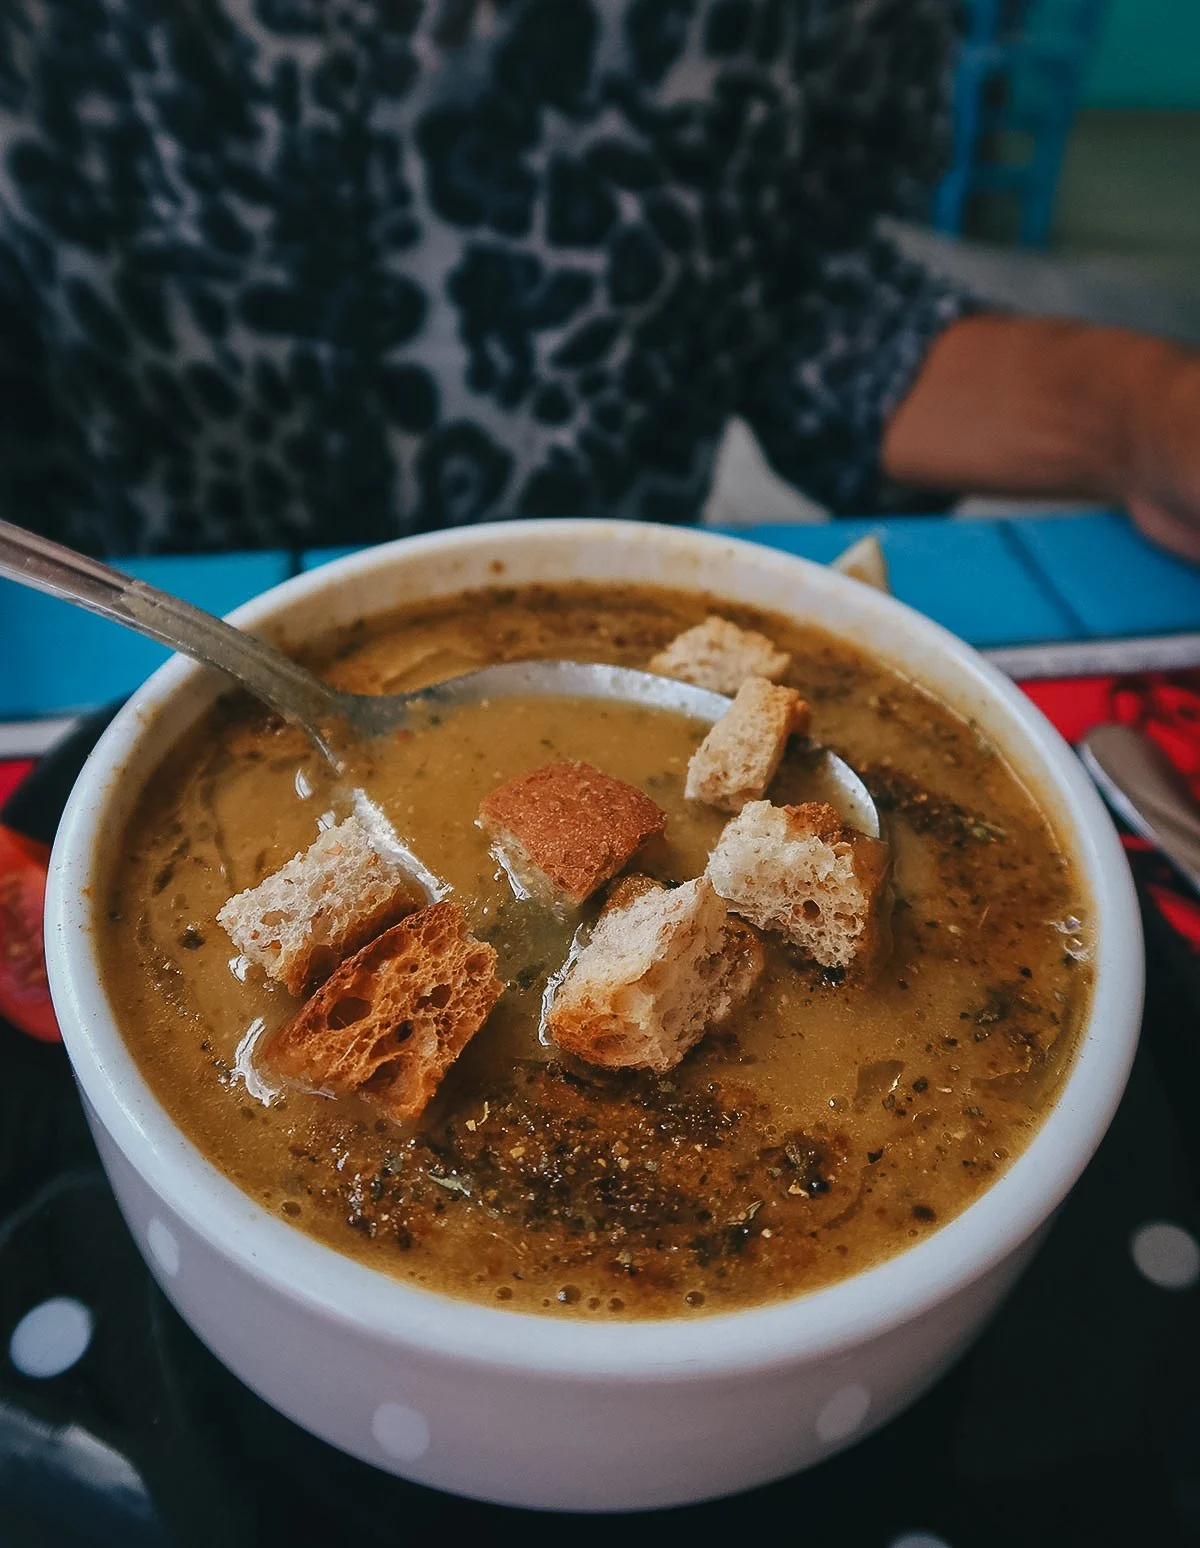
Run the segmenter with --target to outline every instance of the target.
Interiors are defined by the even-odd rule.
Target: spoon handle
[[[267,643],[176,597],[69,548],[0,520],[0,575],[99,614],[230,675],[271,708],[296,722],[324,747],[323,728],[337,712],[334,690]]]
[[[1105,724],[1092,729],[1079,746],[1080,758],[1112,808],[1137,832],[1155,844],[1179,872],[1200,894],[1200,813],[1183,780],[1156,745],[1140,730],[1121,724]]]

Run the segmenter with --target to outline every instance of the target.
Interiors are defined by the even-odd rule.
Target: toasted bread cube
[[[650,660],[649,671],[674,677],[720,693],[733,695],[748,677],[756,676],[775,682],[786,672],[791,661],[790,655],[777,649],[769,639],[759,633],[742,629],[722,617],[711,615],[700,624],[682,633]]]
[[[891,594],[890,576],[886,559],[878,538],[873,535],[867,535],[852,544],[831,562],[831,568],[887,594]]]
[[[610,912],[626,908],[649,891],[663,891],[664,884],[642,873],[635,872],[620,877],[612,883],[607,892],[601,913],[606,914]]]
[[[555,903],[581,904],[593,891],[617,873],[648,838],[664,832],[666,816],[641,790],[580,761],[559,761],[518,775],[490,793],[480,805],[480,822],[495,841],[499,855],[515,882],[529,893]]]
[[[890,949],[889,853],[887,844],[848,828],[833,808],[821,802],[779,808],[761,800],[749,804],[725,828],[710,858],[706,875],[731,910],[763,930],[778,932],[807,956],[823,966],[854,970],[856,977],[869,978]]]
[[[810,706],[795,689],[776,685],[756,675],[744,681],[728,710],[712,727],[688,763],[685,797],[736,813],[749,802],[762,797],[778,769],[790,735],[807,733],[811,718]]]
[[[361,820],[353,816],[322,833],[311,846],[257,885],[230,898],[215,917],[241,953],[298,996],[328,976],[338,964],[376,934],[418,906],[420,899],[415,882],[403,867],[377,853]]]
[[[263,1062],[284,1078],[337,1097],[358,1092],[396,1121],[414,1118],[425,1108],[445,1073],[486,1020],[504,988],[495,971],[497,952],[468,933],[464,913],[457,904],[443,901],[408,916],[346,960],[297,1014],[265,1043]]]
[[[561,1049],[604,1068],[642,1068],[663,1072],[675,1066],[708,1029],[722,1023],[749,993],[763,970],[764,950],[755,933],[730,919],[725,905],[703,877],[671,890],[652,884],[638,890],[623,888],[616,901],[600,915],[590,940],[570,966],[546,1013],[545,1027]]]

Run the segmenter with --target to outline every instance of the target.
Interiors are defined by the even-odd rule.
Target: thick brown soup
[[[101,943],[107,989],[130,1046],[157,1096],[198,1147],[263,1206],[337,1249],[421,1286],[499,1306],[587,1317],[663,1317],[730,1310],[814,1289],[902,1249],[963,1209],[1027,1143],[1064,1077],[1089,1000],[1087,908],[1077,875],[1045,817],[994,747],[924,691],[817,631],[682,592],[575,588],[475,594],[357,629],[316,660],[336,683],[363,692],[399,691],[498,660],[560,655],[638,665],[714,607],[794,653],[788,680],[813,704],[813,737],[838,749],[864,775],[881,809],[894,857],[894,951],[874,984],[844,983],[767,937],[767,973],[730,1024],[704,1038],[671,1074],[606,1073],[564,1058],[538,1037],[541,995],[580,921],[516,899],[474,819],[481,799],[503,780],[558,756],[584,760],[647,791],[669,817],[665,838],[652,840],[635,867],[669,883],[700,875],[725,817],[683,798],[685,766],[706,728],[670,713],[575,701],[493,701],[381,746],[365,781],[401,836],[462,903],[475,933],[495,945],[507,991],[420,1119],[402,1128],[356,1097],[337,1100],[275,1085],[254,1059],[255,1034],[294,1015],[298,1002],[240,959],[213,918],[228,896],[258,882],[312,842],[332,798],[328,773],[302,736],[242,698],[221,705],[158,772],[141,798],[111,877]],[[803,754],[791,753],[770,793],[776,804],[809,797]]]

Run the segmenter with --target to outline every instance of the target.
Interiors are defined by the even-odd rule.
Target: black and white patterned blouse
[[[693,518],[705,498],[717,439],[729,413],[745,415],[783,476],[841,512],[901,502],[878,475],[879,433],[937,333],[970,303],[896,254],[872,229],[877,215],[911,209],[936,175],[944,144],[952,8],[948,0],[2,0],[0,37],[0,510],[92,551],[128,552],[359,542],[503,515],[600,513],[672,521]]]

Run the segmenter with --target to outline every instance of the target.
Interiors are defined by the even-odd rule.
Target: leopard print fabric
[[[708,489],[716,443],[730,413],[745,414],[783,475],[841,512],[900,502],[878,472],[880,430],[938,332],[971,303],[896,254],[873,230],[877,215],[911,209],[936,176],[946,136],[945,87],[953,24],[946,0],[4,0],[0,25],[0,500],[10,517],[95,552],[199,551],[274,545],[357,543],[499,516],[599,513],[672,521],[694,518]]]

